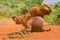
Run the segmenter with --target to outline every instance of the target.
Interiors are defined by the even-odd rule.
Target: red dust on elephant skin
[[[38,16],[36,17],[31,17],[29,21],[27,22],[26,27],[27,29],[33,32],[45,31],[47,31],[51,29],[48,27],[46,27],[47,24],[42,17]]]
[[[31,8],[30,9],[30,15],[33,16],[42,16],[43,17],[45,15],[49,15],[51,13],[52,9],[46,4],[42,3],[41,6],[34,6]]]

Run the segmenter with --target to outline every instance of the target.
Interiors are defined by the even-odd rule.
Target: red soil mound
[[[13,21],[8,21],[6,22],[0,23],[0,40],[60,40],[60,34],[59,36],[60,32],[60,26],[51,25],[47,25],[45,26],[51,27],[51,31],[46,32],[48,31],[42,32],[35,32],[31,33],[29,37],[21,38],[17,39],[17,38],[12,39],[8,39],[6,35],[1,35],[5,33],[5,34],[9,34],[13,32],[18,31],[24,28],[24,27],[21,26],[23,25],[15,25]]]
[[[31,33],[31,36],[26,38],[14,39],[11,40],[60,40],[60,34],[59,36],[60,32],[60,26],[48,25],[47,26],[51,27],[51,31],[45,32],[47,31],[43,32],[35,32]]]
[[[13,21],[9,20],[10,21],[7,21],[0,23],[0,34],[8,34],[19,31],[25,28],[21,25],[16,25]]]

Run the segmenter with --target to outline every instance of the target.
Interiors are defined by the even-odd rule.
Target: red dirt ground
[[[12,39],[8,39],[7,36],[3,35],[4,34],[9,34],[13,32],[18,31],[23,29],[25,28],[21,26],[23,25],[16,25],[13,21],[9,20],[10,21],[0,22],[0,40],[60,40],[60,26],[52,25],[47,25],[47,27],[51,27],[51,31],[45,32],[47,31],[43,32],[35,32],[31,33],[29,37],[21,38],[17,39],[17,38]]]

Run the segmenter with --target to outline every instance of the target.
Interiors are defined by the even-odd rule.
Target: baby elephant
[[[29,17],[21,16],[17,17],[15,16],[11,18],[17,23],[15,24],[23,24],[24,28],[25,27],[24,31],[30,32],[34,32],[45,31],[49,31],[51,29],[47,27],[47,29],[45,25],[47,25],[43,18],[39,16],[34,17],[30,17],[29,19]]]
[[[50,31],[50,28],[45,26],[46,25],[47,25],[42,17],[36,16],[38,17],[31,17],[29,21],[27,22],[26,27],[26,31],[34,32],[45,31]]]

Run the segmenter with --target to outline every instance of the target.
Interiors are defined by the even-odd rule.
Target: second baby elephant
[[[43,31],[49,31],[50,29],[51,28],[44,26],[47,25],[43,18],[39,16],[35,17],[31,17],[29,21],[27,22],[26,27],[26,31],[36,32]]]

